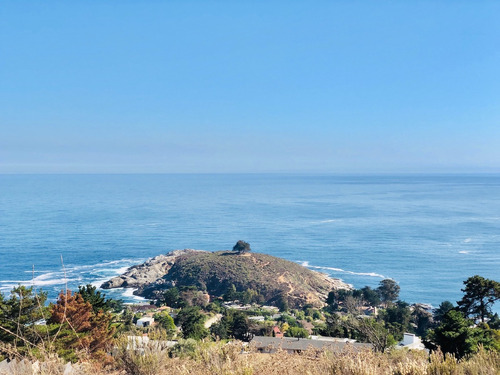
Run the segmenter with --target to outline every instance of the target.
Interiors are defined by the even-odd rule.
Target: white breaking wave
[[[468,254],[471,252],[469,251],[463,250],[458,252],[460,254]]]
[[[132,298],[139,301],[145,301],[148,299],[138,296],[137,296],[132,293],[138,289],[127,288],[123,288],[124,291],[123,291],[122,295],[125,297]]]
[[[467,238],[462,242],[467,243],[469,243],[473,240],[471,238]]]
[[[80,265],[74,265],[65,267],[66,271],[68,272],[88,270],[93,270],[97,268],[111,266],[117,264],[137,264],[143,261],[142,257],[141,259],[123,259],[111,261],[106,261],[94,264]]]
[[[383,275],[377,273],[369,272],[368,273],[362,272],[356,272],[342,269],[338,268],[321,266],[314,266],[310,265],[308,261],[302,261],[301,265],[308,268],[319,269],[327,270],[342,273],[361,276],[377,277],[380,278],[385,279],[387,278]]]
[[[125,267],[121,267],[113,271],[117,274],[120,275],[126,272],[130,267],[131,266],[123,266]]]
[[[121,266],[123,267],[115,268],[101,268],[103,269],[96,268],[92,269],[92,271],[98,273],[115,274],[119,275],[124,273],[131,267],[129,266]]]
[[[63,285],[68,282],[78,281],[78,278],[65,278],[62,272],[48,272],[29,280],[4,280],[0,281],[2,285],[2,289],[6,288],[8,285],[14,287],[21,285],[29,287],[30,286],[42,286]]]
[[[99,279],[91,282],[90,284],[95,287],[97,288],[101,288],[100,287],[104,282],[108,280],[107,278],[105,279]]]
[[[115,269],[103,269],[98,271],[103,272],[109,272],[114,274],[119,275],[123,274],[126,270],[130,268],[129,266],[125,266]],[[109,277],[105,277],[107,278],[102,278],[92,281],[90,284],[97,288],[101,288],[99,287],[105,282],[109,280]]]
[[[4,280],[0,280],[0,291],[9,291],[20,285],[28,287],[47,287],[56,288],[61,287],[67,284],[69,289],[75,290],[78,285],[90,284],[99,288],[102,283],[112,277],[123,273],[131,266],[141,262],[142,259],[123,259],[110,261],[106,261],[93,264],[79,265],[68,265],[56,271],[29,270],[24,272],[36,276],[31,278],[12,280],[13,279]]]

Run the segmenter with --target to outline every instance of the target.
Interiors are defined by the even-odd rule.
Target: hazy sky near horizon
[[[500,2],[496,1],[202,1],[5,1],[0,2],[0,173],[131,173],[214,172],[500,172]]]

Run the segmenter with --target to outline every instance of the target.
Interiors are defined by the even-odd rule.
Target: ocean
[[[455,302],[461,298],[464,280],[475,274],[500,281],[500,175],[306,175],[278,174],[167,174],[163,175],[0,175],[0,292],[7,295],[14,286],[23,284],[47,291],[51,300],[55,300],[59,291],[67,287],[72,290],[89,283],[96,285],[153,256],[176,249],[192,248],[212,251],[230,249],[240,239],[250,243],[252,250],[284,258],[341,279],[357,288],[367,285],[375,288],[383,278],[392,278],[400,284],[402,300],[438,305],[445,300]],[[142,301],[127,289],[104,291],[109,296],[131,302]]]

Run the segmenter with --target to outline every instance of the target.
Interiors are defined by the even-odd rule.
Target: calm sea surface
[[[150,257],[176,249],[190,248],[209,250],[230,249],[239,238],[250,243],[253,251],[279,256],[342,279],[356,287],[375,286],[384,278],[392,278],[401,285],[401,298],[409,302],[423,302],[437,305],[444,300],[456,301],[461,295],[462,281],[475,274],[500,281],[500,175],[448,176],[390,176],[272,175],[0,175],[0,292],[6,293],[17,284],[34,285],[47,291],[53,300],[66,283],[72,289],[87,283],[97,284]],[[129,290],[106,291],[111,296],[134,301]]]

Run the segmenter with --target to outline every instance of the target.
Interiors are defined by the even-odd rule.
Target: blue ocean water
[[[399,175],[344,176],[330,175],[208,175],[0,175],[0,292],[5,293],[18,284],[33,285],[49,292],[51,300],[67,285],[70,290],[87,283],[97,284],[148,258],[175,249],[191,248],[209,250],[230,249],[239,238],[250,243],[253,251],[266,253],[295,261],[359,287],[366,285],[374,287],[384,278],[392,278],[401,285],[401,298],[409,302],[422,302],[437,305],[444,300],[457,301],[461,296],[462,281],[475,274],[500,280],[500,175]],[[128,302],[136,300],[128,290],[106,291],[109,296],[124,298]]]

